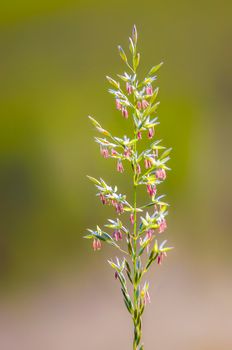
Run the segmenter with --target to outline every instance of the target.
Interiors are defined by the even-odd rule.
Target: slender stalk
[[[133,262],[133,286],[134,306],[134,316],[133,314],[134,321],[134,334],[133,349],[136,350],[137,346],[136,345],[137,332],[136,321],[135,317],[137,313],[138,309],[138,305],[136,293],[137,291],[136,275],[137,269],[137,209],[136,211],[137,205],[137,193],[136,172],[136,165],[135,163],[134,170],[133,182],[134,192],[134,220],[133,241],[133,249],[134,253]],[[135,155],[136,153],[136,144],[135,142],[134,149]]]

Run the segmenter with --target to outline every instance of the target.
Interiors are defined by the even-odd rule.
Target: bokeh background
[[[0,274],[0,349],[5,350],[51,350],[130,349],[132,337],[131,322],[123,305],[118,285],[105,261],[115,253],[108,248],[93,255],[89,242],[82,239],[86,228],[104,224],[108,215],[114,218],[114,213],[102,207],[95,196],[95,189],[86,178],[86,174],[104,177],[107,182],[115,184],[130,197],[129,175],[118,176],[113,160],[106,161],[99,156],[99,150],[93,140],[94,131],[86,116],[91,114],[106,127],[121,136],[125,134],[126,124],[114,108],[113,98],[107,92],[108,85],[104,76],[124,72],[124,67],[118,56],[116,47],[119,43],[126,48],[132,25],[136,22],[139,32],[139,47],[142,54],[141,65],[141,76],[153,65],[165,60],[157,82],[160,87],[160,124],[156,138],[162,138],[165,144],[173,147],[171,165],[172,171],[162,189],[171,205],[166,236],[175,247],[161,268],[154,267],[150,274],[152,303],[144,316],[144,338],[146,349],[185,350],[228,350],[232,349],[231,210],[231,130],[232,54],[231,42],[232,32],[232,1],[121,1],[56,0],[44,1],[11,0],[1,3],[0,20]]]

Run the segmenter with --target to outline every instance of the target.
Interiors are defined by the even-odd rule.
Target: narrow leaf
[[[127,62],[127,57],[124,51],[121,46],[118,46],[119,53],[121,57],[124,62]]]
[[[161,62],[161,63],[157,65],[152,67],[148,74],[149,76],[153,74],[159,70],[163,64],[163,62]]]

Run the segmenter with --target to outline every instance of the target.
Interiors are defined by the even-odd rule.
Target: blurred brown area
[[[104,75],[114,76],[125,71],[115,49],[119,43],[125,48],[132,26],[136,22],[139,32],[139,47],[142,53],[141,76],[154,64],[165,61],[157,82],[160,88],[159,126],[156,137],[163,139],[165,144],[173,147],[170,173],[162,189],[171,205],[166,237],[175,248],[161,268],[155,267],[150,275],[152,302],[144,317],[144,340],[147,349],[156,349],[227,350],[232,349],[231,222],[231,135],[232,50],[231,46],[232,26],[231,18],[232,6],[230,1],[168,1],[156,3],[150,0],[143,4],[136,2],[79,1],[69,0],[31,2],[14,0],[1,5],[0,20],[0,133],[0,348],[4,350],[79,349],[131,348],[131,326],[129,318],[123,307],[119,288],[104,260],[115,255],[112,250],[105,249],[99,254],[93,254],[89,243],[82,239],[86,228],[104,224],[108,217],[115,217],[111,210],[104,210],[95,197],[95,190],[86,178],[86,174],[104,177],[107,182],[118,185],[119,189],[130,198],[129,175],[118,176],[115,172],[115,163],[100,158],[98,149],[93,140],[94,132],[87,118],[90,113],[107,128],[120,136],[127,132],[123,121],[115,110],[112,98],[107,92],[108,85]]]

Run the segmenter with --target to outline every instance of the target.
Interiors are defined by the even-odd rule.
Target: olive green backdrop
[[[114,252],[104,250],[99,254],[93,254],[89,243],[81,238],[86,228],[104,224],[108,215],[112,217],[112,210],[104,210],[95,197],[95,190],[85,175],[101,176],[109,183],[115,184],[130,197],[129,172],[123,176],[116,174],[113,160],[106,161],[99,156],[99,150],[93,139],[94,131],[87,118],[90,113],[104,126],[122,137],[127,130],[121,117],[115,110],[113,99],[107,92],[106,74],[114,77],[125,70],[117,52],[117,44],[127,45],[132,26],[135,22],[139,32],[139,48],[141,52],[141,76],[153,65],[164,59],[165,64],[159,72],[160,99],[159,116],[161,122],[156,136],[163,139],[165,144],[173,147],[171,166],[172,170],[162,188],[170,202],[169,229],[165,235],[176,248],[159,271],[151,275],[154,287],[152,293],[153,303],[147,317],[145,336],[150,349],[163,345],[165,349],[231,349],[232,340],[228,327],[232,307],[230,298],[231,278],[231,128],[232,55],[231,42],[232,30],[231,17],[232,7],[230,1],[116,1],[50,1],[30,2],[25,0],[1,3],[0,20],[0,260],[1,303],[4,310],[12,309],[12,322],[0,336],[10,349],[27,349],[22,334],[34,334],[29,328],[30,320],[38,320],[38,313],[27,313],[29,297],[33,299],[32,305],[46,305],[35,296],[48,289],[45,299],[57,298],[67,307],[65,300],[72,300],[77,309],[70,304],[64,318],[71,321],[60,325],[60,335],[42,337],[46,332],[35,325],[38,338],[31,337],[30,349],[113,349],[117,342],[121,348],[127,348],[130,340],[130,324],[121,302],[118,289],[104,260]],[[9,330],[15,334],[22,316],[15,310],[19,307],[27,315],[24,330],[18,330],[20,343],[7,343]],[[48,314],[41,312],[41,321],[50,324]],[[123,335],[118,338],[119,328],[124,323]],[[62,335],[67,329],[67,341],[61,342]],[[109,325],[108,337],[101,329]],[[115,319],[111,328],[107,320]],[[158,330],[155,338],[153,326]],[[99,321],[95,324],[96,313]],[[61,311],[58,319],[63,319]]]

